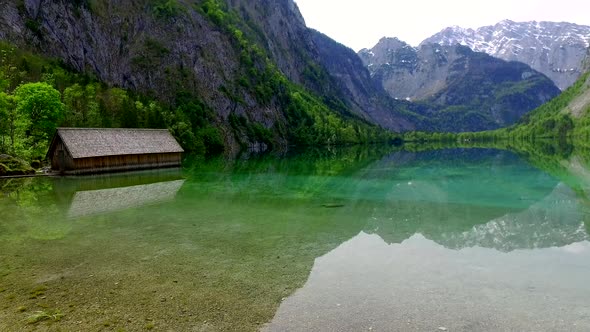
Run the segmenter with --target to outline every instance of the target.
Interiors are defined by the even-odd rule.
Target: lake
[[[491,149],[445,149],[412,153],[382,146],[331,150],[310,150],[283,156],[252,156],[229,160],[218,158],[207,160],[187,158],[182,169],[81,177],[0,180],[0,331],[228,331],[590,331],[590,160],[571,151],[566,156],[516,153]]]

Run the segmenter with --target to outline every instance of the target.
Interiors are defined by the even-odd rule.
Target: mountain
[[[583,62],[583,67],[582,71],[585,73],[590,71],[590,48],[588,48],[585,58]]]
[[[412,110],[423,116],[430,129],[450,132],[487,130],[511,125],[527,112],[541,105],[559,94],[559,89],[546,77],[522,63],[504,61],[479,52],[474,52],[467,47],[459,45],[443,46],[436,44],[422,44],[419,48],[415,48],[396,38],[383,38],[374,48],[360,51],[359,55],[373,76],[393,98],[410,100],[416,102]]]
[[[521,138],[555,138],[565,142],[566,137],[574,136],[582,139],[578,142],[585,144],[590,134],[590,73],[586,72],[571,86],[567,89],[558,97],[536,109],[532,112],[524,116],[515,126],[503,130],[501,134]]]
[[[555,98],[523,116],[517,123],[512,126],[493,131],[463,134],[457,139],[480,140],[485,141],[498,138],[510,138],[509,142],[537,143],[533,148],[521,147],[522,143],[513,146],[518,150],[532,151],[536,153],[544,153],[551,156],[557,152],[566,154],[571,153],[571,140],[574,139],[575,144],[582,147],[586,147],[590,133],[590,47],[582,66],[584,71],[580,78],[572,85]]]
[[[198,136],[199,125],[206,121],[216,127],[226,147],[236,151],[240,146],[263,147],[269,145],[348,143],[377,139],[380,126],[397,131],[413,129],[414,124],[403,103],[383,97],[384,93],[370,82],[369,77],[356,55],[307,28],[294,0],[203,0],[190,3],[178,0],[80,1],[0,0],[0,40],[42,56],[58,59],[68,68],[92,77],[109,86],[122,88],[154,98],[183,112],[189,127],[195,128],[187,136]],[[334,50],[343,62],[351,62],[348,67],[329,66],[333,54],[329,50]],[[189,110],[181,105],[189,97],[199,110]],[[212,113],[211,117],[199,118],[203,108]]]
[[[467,46],[476,52],[483,52],[508,61],[519,61],[527,64],[536,70],[541,72],[553,80],[560,89],[564,90],[575,82],[582,72],[582,62],[590,41],[590,26],[586,26],[563,22],[514,22],[507,19],[492,26],[486,26],[476,29],[466,29],[456,26],[447,28],[423,41],[422,45],[433,43],[444,45],[450,45],[459,44]]]
[[[0,0],[0,51],[7,50],[14,63],[0,62],[0,72],[9,73],[13,66],[21,73],[52,85],[63,95],[69,91],[68,99],[62,98],[68,111],[66,124],[78,126],[129,126],[168,127],[187,150],[226,151],[235,152],[243,148],[259,150],[296,145],[349,144],[393,139],[395,132],[414,130],[470,131],[507,125],[528,109],[537,106],[555,95],[546,80],[527,67],[494,62],[464,48],[449,48],[448,54],[434,54],[434,47],[428,60],[441,65],[434,70],[435,77],[426,75],[427,66],[418,67],[419,51],[405,45],[398,49],[399,63],[390,62],[367,69],[353,51],[317,31],[308,28],[294,0],[201,0],[189,2],[180,0],[80,1]],[[4,93],[10,95],[21,81],[19,75],[13,75],[8,84],[0,83]],[[393,86],[396,79],[402,79],[407,84],[397,86],[403,94],[393,94],[382,82],[387,79]],[[21,59],[11,55],[13,45],[19,54],[32,54]],[[419,103],[409,103],[405,97],[420,99]],[[410,84],[411,75],[421,79]],[[417,68],[425,72],[415,76]],[[381,52],[384,59],[392,54]]]
[[[382,98],[386,95],[381,87],[372,82],[370,76],[354,51],[319,32],[306,27],[305,22],[294,0],[259,0],[255,1],[231,0],[227,5],[240,16],[247,26],[254,30],[254,38],[258,44],[268,48],[272,60],[291,81],[302,85],[319,95],[332,108],[340,109],[344,106],[349,111],[366,120],[395,131],[403,131],[413,129],[412,116],[403,111],[403,105]]]
[[[317,31],[312,31],[312,38],[319,54],[319,62],[335,80],[335,82],[343,96],[348,96],[354,109],[363,110],[373,121],[386,128],[407,130],[421,126],[420,121],[415,115],[408,111],[408,105],[394,100],[390,97],[379,83],[372,79],[370,73],[356,53],[351,49],[336,42],[327,36]]]

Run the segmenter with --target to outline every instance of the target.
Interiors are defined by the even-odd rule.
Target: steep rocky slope
[[[372,50],[363,50],[359,53],[375,80],[381,83],[387,92],[394,98],[416,101],[420,104],[412,109],[426,117],[432,128],[444,131],[470,131],[492,129],[510,125],[527,112],[539,106],[559,94],[559,89],[546,77],[524,64],[516,62],[507,62],[490,56],[484,53],[473,52],[468,48],[460,45],[448,46],[441,46],[437,44],[424,44],[417,49],[397,39],[383,38]]]
[[[223,128],[227,144],[235,146],[239,136],[246,134],[230,128],[230,116],[245,118],[248,123],[256,123],[271,131],[280,144],[286,144],[290,139],[284,128],[294,127],[296,119],[287,110],[298,88],[291,88],[293,82],[313,95],[298,99],[305,111],[314,110],[312,118],[321,119],[324,107],[344,119],[352,119],[358,123],[380,124],[397,132],[414,128],[406,114],[391,107],[371,102],[379,90],[357,80],[347,81],[339,66],[328,69],[324,66],[331,54],[318,49],[314,32],[308,29],[293,0],[230,0],[226,1],[206,0],[191,2],[179,0],[144,0],[99,2],[93,1],[59,1],[47,2],[39,0],[14,1],[0,0],[0,39],[40,54],[58,58],[75,70],[91,74],[107,84],[134,90],[174,104],[179,93],[190,94],[200,99],[217,114],[217,125]],[[348,73],[360,75],[352,72],[363,67],[353,63]]]
[[[370,74],[357,54],[351,49],[336,42],[320,32],[314,31],[312,35],[314,43],[317,47],[321,65],[325,68],[333,79],[343,97],[348,96],[352,102],[353,109],[364,110],[374,121],[387,128],[397,128],[412,129],[423,126],[415,115],[408,111],[408,105],[398,102],[390,98],[379,82],[372,79]]]
[[[472,138],[477,139],[493,137],[502,137],[525,138],[529,141],[539,138],[550,139],[552,141],[544,141],[557,144],[563,149],[568,146],[572,138],[577,145],[586,146],[590,135],[590,69],[585,61],[583,74],[576,82],[558,96],[522,117],[515,125],[495,131],[478,133]],[[549,154],[555,153],[553,146],[541,151],[550,150]],[[529,148],[525,150],[536,151]]]
[[[519,61],[527,64],[551,78],[559,88],[563,90],[573,84],[583,71],[581,65],[590,42],[590,26],[586,26],[563,22],[515,22],[506,20],[492,26],[487,26],[476,29],[465,29],[457,26],[447,28],[425,40],[422,44],[437,43],[443,45],[461,44],[469,47],[474,51],[487,53],[493,56],[509,61]]]

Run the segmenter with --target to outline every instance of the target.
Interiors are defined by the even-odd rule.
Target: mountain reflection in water
[[[283,303],[272,321],[263,331],[391,331],[436,331],[440,328],[457,331],[590,331],[590,289],[587,278],[590,273],[590,265],[579,266],[580,261],[590,261],[590,242],[584,241],[561,248],[519,251],[507,255],[491,249],[473,248],[449,250],[417,233],[400,244],[387,245],[378,235],[370,235],[363,232],[317,260],[305,285]]]
[[[398,151],[391,147],[372,146],[338,150],[311,150],[285,157],[257,156],[234,160],[219,159],[186,161],[182,172],[152,172],[73,178],[39,178],[0,182],[0,293],[7,302],[0,310],[0,330],[26,329],[27,311],[42,305],[65,314],[62,320],[37,326],[65,330],[95,330],[107,323],[114,330],[142,330],[147,321],[160,330],[255,331],[262,327],[273,330],[356,330],[365,328],[405,331],[408,327],[429,331],[442,327],[457,330],[585,330],[590,316],[580,298],[588,299],[588,260],[588,183],[585,159],[522,159],[513,153],[489,149],[452,149],[416,153]],[[33,296],[38,289],[44,289],[43,295]]]

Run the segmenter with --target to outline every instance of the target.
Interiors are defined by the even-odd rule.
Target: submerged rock
[[[322,204],[322,207],[327,208],[337,208],[344,207],[344,204],[332,203],[328,203],[326,204]]]

